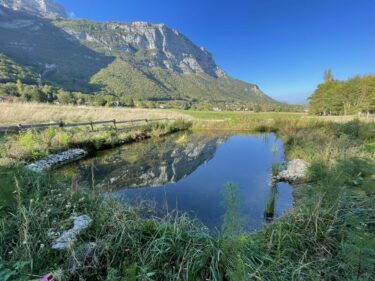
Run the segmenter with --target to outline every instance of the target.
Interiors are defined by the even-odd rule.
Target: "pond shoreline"
[[[374,192],[373,185],[375,125],[355,121],[343,124],[297,120],[282,120],[274,124],[269,124],[269,130],[278,129],[277,135],[281,137],[285,145],[287,159],[303,159],[311,163],[307,183],[297,188],[299,197],[292,211],[256,233],[241,232],[235,228],[214,237],[200,224],[184,215],[171,214],[163,219],[145,219],[140,216],[142,210],[110,200],[103,200],[97,196],[97,191],[83,187],[74,181],[74,175],[66,176],[53,173],[47,177],[39,177],[20,170],[15,174],[18,188],[16,193],[17,203],[0,209],[2,223],[0,227],[0,251],[3,268],[14,273],[16,277],[41,276],[50,272],[67,280],[88,279],[118,279],[124,276],[129,279],[135,276],[153,276],[157,280],[168,280],[172,277],[191,276],[198,279],[223,280],[219,277],[226,277],[230,280],[266,279],[271,280],[288,280],[292,276],[309,280],[328,280],[334,278],[338,280],[358,279],[371,280],[375,273],[372,264],[375,253],[373,249],[374,233],[372,222]],[[72,250],[58,253],[50,247],[52,240],[48,236],[48,231],[69,229],[71,222],[66,220],[73,214],[79,215],[88,214],[93,221],[89,228],[82,232]],[[28,261],[32,258],[32,267],[27,264],[20,269],[18,261]],[[258,122],[250,123],[246,122],[243,127],[263,125]],[[9,184],[14,184],[13,171],[9,171]],[[93,241],[98,242],[94,251],[90,245]],[[176,273],[175,268],[181,268],[181,274]],[[140,265],[140,259],[146,263]],[[362,257],[358,264],[357,257]]]

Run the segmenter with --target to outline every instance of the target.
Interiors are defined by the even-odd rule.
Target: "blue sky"
[[[148,21],[154,23],[163,23],[182,32],[194,42],[210,51],[219,65],[233,77],[260,85],[265,93],[279,100],[295,103],[304,102],[322,80],[324,69],[331,68],[336,79],[346,79],[356,75],[375,74],[375,0],[214,0],[93,0],[56,0],[64,5],[68,12],[74,13],[75,17],[103,21]]]

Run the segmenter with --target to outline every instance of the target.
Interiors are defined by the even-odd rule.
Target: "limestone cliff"
[[[64,7],[53,0],[0,0],[0,4],[6,7],[14,10],[26,12],[33,15],[37,16],[51,19],[66,18],[67,16]]]

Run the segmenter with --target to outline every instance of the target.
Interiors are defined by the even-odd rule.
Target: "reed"
[[[272,169],[271,167],[272,176],[275,177],[279,175],[281,167],[281,163],[279,162],[276,162],[272,163]]]

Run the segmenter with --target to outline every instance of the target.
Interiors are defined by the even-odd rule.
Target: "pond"
[[[253,135],[245,134],[205,133],[181,133],[158,139],[149,140],[98,153],[95,157],[75,163],[62,169],[77,172],[79,182],[96,189],[104,194],[117,197],[127,203],[138,204],[145,200],[152,202],[157,212],[170,212],[174,210],[181,212],[186,212],[191,216],[198,219],[212,230],[221,229],[224,215],[229,211],[224,204],[225,200],[229,196],[228,192],[234,193],[236,200],[236,212],[243,220],[245,230],[256,230],[272,219],[280,216],[293,205],[292,187],[285,183],[279,183],[275,186],[270,186],[270,181],[272,166],[285,160],[282,141],[273,134],[259,134]],[[228,191],[228,183],[233,183],[236,187],[233,191]]]

